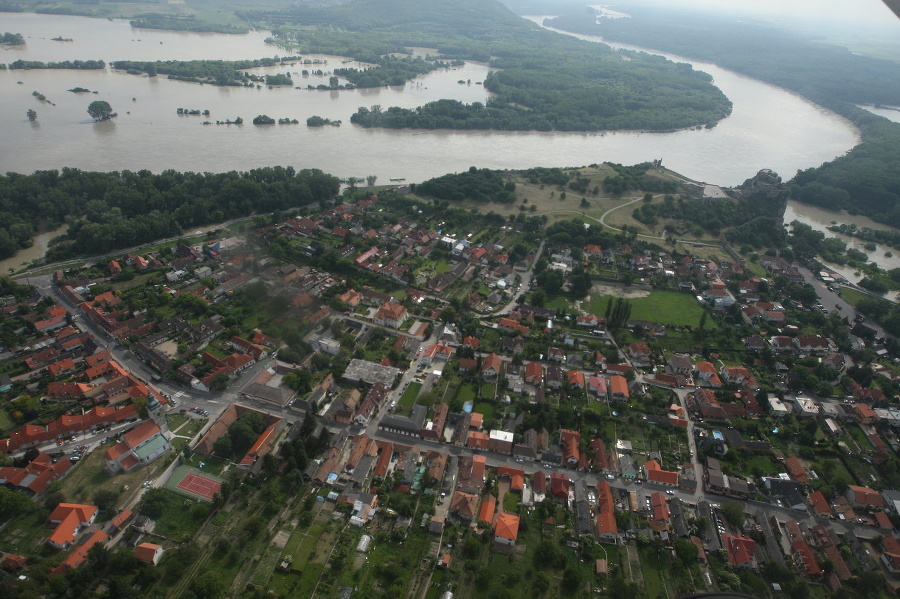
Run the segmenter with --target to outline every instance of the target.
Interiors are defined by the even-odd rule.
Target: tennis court
[[[214,495],[219,492],[223,481],[217,477],[202,473],[193,468],[182,465],[176,469],[167,485],[174,490],[209,501],[213,499]]]

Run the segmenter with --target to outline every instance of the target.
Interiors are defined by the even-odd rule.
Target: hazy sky
[[[733,11],[762,16],[767,15],[789,19],[815,20],[822,19],[863,21],[885,25],[896,23],[900,26],[900,21],[884,4],[881,0],[665,0],[658,3],[672,6],[684,5],[711,11]],[[617,4],[624,9],[629,0],[611,1],[607,4],[611,6]],[[657,3],[652,0],[646,3]]]

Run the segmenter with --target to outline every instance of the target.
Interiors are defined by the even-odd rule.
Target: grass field
[[[698,326],[704,310],[693,295],[665,290],[653,290],[647,297],[634,298],[629,300],[632,306],[631,319],[655,322],[676,326]],[[583,304],[583,308],[593,314],[604,315],[606,310],[607,303],[613,299],[608,296],[591,297],[590,301]]]
[[[473,385],[469,384],[465,384],[460,386],[456,397],[460,402],[464,403],[468,401],[474,401],[476,394],[476,390]]]
[[[15,424],[10,417],[8,413],[5,409],[0,409],[0,431],[6,431],[13,428]]]
[[[401,396],[398,407],[402,410],[406,412],[410,411],[415,403],[415,401],[423,385],[415,382],[410,384]]]
[[[479,402],[474,406],[473,411],[479,413],[483,414],[484,419],[487,420],[493,418],[494,412],[494,408],[493,404],[486,402]]]

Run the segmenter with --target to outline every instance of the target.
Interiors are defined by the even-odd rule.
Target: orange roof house
[[[791,477],[798,482],[805,483],[808,481],[808,476],[802,464],[798,458],[794,457],[789,457],[784,460],[784,463]]]
[[[135,549],[135,557],[141,562],[149,565],[156,566],[161,558],[164,551],[160,545],[149,543],[140,543]]]
[[[489,523],[493,521],[497,500],[494,496],[489,494],[490,495],[485,496],[479,510],[478,520]]]
[[[53,573],[61,573],[71,569],[77,568],[84,564],[87,560],[89,550],[95,545],[99,543],[104,543],[109,540],[109,536],[102,530],[94,530],[85,542],[74,550],[61,564],[52,570]]]
[[[678,486],[679,473],[668,471],[663,470],[660,464],[655,460],[649,460],[644,465],[647,476],[647,481],[672,486]]]
[[[494,539],[495,545],[509,547],[513,547],[517,539],[520,520],[517,515],[502,512],[498,515],[494,524],[494,531],[495,535]]]
[[[60,503],[48,518],[51,523],[58,524],[48,539],[49,544],[58,548],[64,548],[73,543],[80,529],[93,523],[99,510],[97,506],[78,504]]]
[[[609,378],[611,397],[615,400],[628,400],[630,396],[627,381],[624,376],[614,375]]]
[[[809,501],[814,511],[815,515],[831,515],[831,509],[824,495],[821,491],[814,491],[809,496]]]

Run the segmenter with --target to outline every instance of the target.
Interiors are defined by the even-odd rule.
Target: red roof
[[[732,566],[751,565],[755,562],[756,544],[752,539],[744,537],[733,536],[724,532],[721,536],[724,547],[728,552],[729,562]]]
[[[490,495],[485,496],[483,500],[479,511],[478,520],[490,523],[493,521],[497,500],[494,496],[489,494]]]
[[[564,475],[553,471],[550,478],[550,490],[551,494],[559,498],[567,498],[568,496],[570,483],[568,478]]]
[[[809,500],[816,514],[818,515],[831,514],[831,509],[823,493],[819,491],[814,491],[809,495]]]
[[[160,428],[153,420],[148,420],[126,433],[123,437],[129,448],[133,448],[148,440],[153,436],[160,432]]]
[[[149,543],[140,543],[135,549],[135,557],[140,561],[144,563],[152,564],[154,560],[157,550],[162,549],[160,545]]]
[[[513,541],[517,540],[520,519],[519,521],[519,516],[503,512],[498,515],[494,527],[495,536]]]

